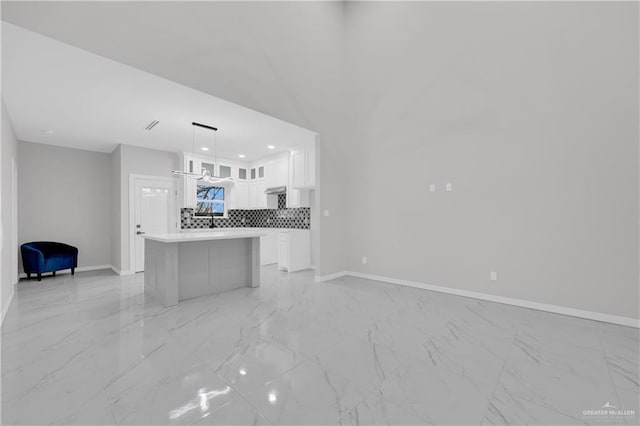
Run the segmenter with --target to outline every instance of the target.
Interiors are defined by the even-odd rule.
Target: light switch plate
[[[436,185],[434,184],[430,184],[429,189],[430,187],[430,192],[436,192]]]
[[[452,183],[447,183],[446,186],[446,191],[450,192],[451,190],[452,192]]]
[[[327,217],[329,216],[329,209],[325,209],[323,213],[324,216]]]

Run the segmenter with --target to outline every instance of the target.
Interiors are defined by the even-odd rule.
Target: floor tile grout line
[[[205,368],[209,369],[213,374],[221,380],[235,392],[239,395],[241,399],[247,403],[250,406],[265,419],[269,421],[270,424],[276,425],[276,422],[272,422],[270,418],[268,417],[257,407],[238,389],[225,379],[208,365],[205,365]]]
[[[113,420],[114,426],[118,426],[118,423],[116,419],[112,404],[107,395],[106,391],[106,387],[103,379],[101,374],[99,373],[99,369],[96,361],[93,354],[89,354],[90,360],[100,385],[104,399],[108,407],[110,413]]]
[[[297,355],[306,361],[298,364],[278,376],[278,378],[288,373],[299,366],[309,362],[317,364],[319,363],[317,356],[323,352],[331,349],[327,348],[316,353],[311,357],[295,351],[293,349],[283,345],[278,342],[266,337],[265,337],[268,341]],[[383,347],[393,353],[396,353],[392,348],[385,344],[381,343],[377,343],[360,339],[352,334],[343,332],[363,344],[377,345]],[[392,374],[399,370],[409,360],[405,360],[405,362],[402,362],[396,367],[388,374]],[[350,380],[350,378],[339,372],[333,370],[329,370],[334,374],[346,380]],[[330,331],[344,332],[336,328],[329,326]],[[375,387],[367,393],[367,398],[374,392],[376,391]],[[320,367],[324,369],[326,367],[322,366]],[[357,403],[363,402],[361,400]]]
[[[514,331],[510,346],[504,359],[503,364],[499,373],[498,373],[496,381],[489,396],[485,410],[483,416],[477,424],[481,424],[486,416],[492,401],[496,392],[501,379],[504,373],[504,370],[512,354],[515,349],[516,343],[517,338],[521,331],[519,330]]]
[[[606,350],[604,346],[601,334],[603,332],[601,324],[597,324],[596,327],[597,328],[596,333],[600,346],[602,353],[604,363],[609,377],[613,392],[615,396],[617,405],[621,402],[617,387],[613,378],[609,364]],[[627,424],[627,419],[625,418],[623,423]]]

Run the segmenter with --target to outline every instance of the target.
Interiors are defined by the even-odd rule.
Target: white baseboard
[[[315,277],[315,281],[320,282],[326,281],[344,276],[350,276],[400,285],[455,295],[504,304],[553,313],[588,319],[603,322],[632,327],[640,328],[640,320],[632,318],[613,315],[554,305],[500,296],[490,294],[428,284],[412,281],[350,271],[342,271],[336,273]]]
[[[349,273],[348,271],[340,271],[342,272],[331,273],[333,274],[328,274],[323,276],[315,275],[314,280],[317,282],[323,282],[339,278],[350,274]]]
[[[0,322],[0,326],[1,326],[10,307],[12,302],[15,295],[15,285],[13,285],[11,294],[8,299],[8,303],[1,307],[2,310],[1,315]]]
[[[99,270],[108,269],[113,269],[112,265],[92,265],[90,266],[84,266],[75,268],[75,272],[83,272]],[[26,273],[23,272],[19,274],[20,279],[21,278],[25,278],[27,277]],[[62,273],[70,273],[70,270],[62,270]]]
[[[128,270],[122,270],[118,268],[113,265],[109,265],[109,268],[113,270],[117,275],[122,276],[131,275],[134,273]]]

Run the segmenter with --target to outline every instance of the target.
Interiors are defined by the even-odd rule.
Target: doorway
[[[176,198],[174,180],[165,178],[152,177],[131,176],[130,185],[133,200],[130,227],[132,244],[130,244],[131,251],[130,256],[133,272],[144,272],[144,234],[176,232],[175,218]]]

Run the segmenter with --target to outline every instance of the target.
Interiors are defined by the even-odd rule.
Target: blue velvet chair
[[[67,244],[55,242],[44,242],[32,242],[21,245],[21,251],[24,270],[30,280],[32,273],[37,273],[38,281],[41,281],[42,273],[52,272],[55,277],[56,270],[70,269],[73,276],[77,266],[78,250],[77,248]]]

